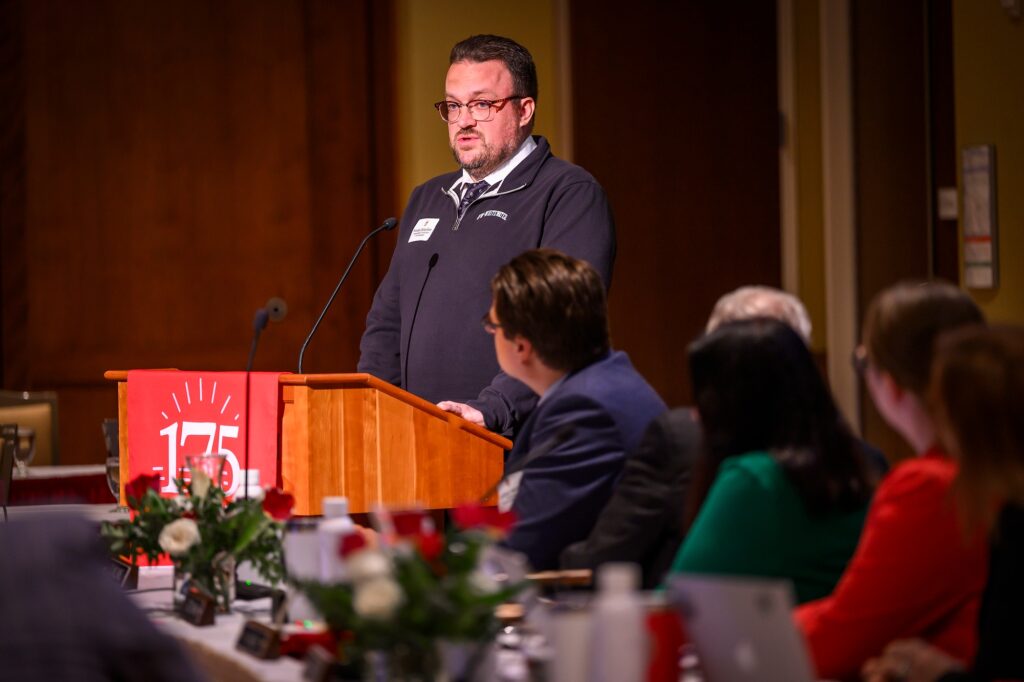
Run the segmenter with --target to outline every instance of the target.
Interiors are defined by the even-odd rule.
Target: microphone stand
[[[397,224],[396,218],[390,217],[381,225],[369,233],[363,238],[349,262],[345,270],[302,345],[299,355],[297,373],[302,374],[303,356],[312,338],[333,302],[344,282],[347,278],[356,260],[370,239],[380,232],[393,229]]]
[[[405,352],[403,356],[402,387],[405,390],[409,390],[408,376],[409,354],[411,347],[411,340],[420,305],[425,288],[433,269],[438,261],[439,255],[435,252],[428,261],[427,272],[422,283],[410,323],[406,344]]]
[[[245,398],[244,421],[246,432],[244,442],[244,467],[243,471],[244,483],[243,497],[247,500],[249,496],[249,461],[250,421],[250,378],[260,334],[267,325],[270,314],[265,306],[256,312],[253,324],[254,331],[245,371]]]

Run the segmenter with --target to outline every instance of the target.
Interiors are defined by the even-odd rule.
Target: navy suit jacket
[[[571,423],[576,427],[570,437],[549,453],[534,460],[525,468],[513,506],[518,520],[503,544],[526,555],[535,571],[557,568],[559,553],[571,543],[586,538],[610,496],[624,464],[626,454],[637,446],[648,424],[668,408],[655,391],[634,368],[625,352],[612,352],[603,358],[567,376],[563,382],[548,392],[524,424],[507,459],[506,470],[513,470],[530,451],[548,441],[565,425]]]
[[[701,451],[702,434],[690,408],[678,408],[665,412],[650,423],[639,446],[628,455],[619,481],[610,500],[603,510],[586,540],[574,543],[561,552],[560,563],[564,569],[595,568],[606,562],[632,562],[641,565],[644,589],[653,589],[661,584],[685,535],[684,520],[686,497],[690,487],[693,467]]]

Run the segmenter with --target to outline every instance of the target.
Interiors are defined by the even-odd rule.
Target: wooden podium
[[[418,503],[429,509],[443,509],[478,500],[502,475],[504,450],[510,448],[512,442],[369,374],[284,374],[279,378],[280,424],[279,468],[284,489],[295,495],[295,515],[320,515],[322,496],[346,495],[353,513],[369,512],[376,504],[406,506]],[[126,371],[108,371],[104,378],[117,382],[122,491],[129,474],[128,421],[128,387]]]

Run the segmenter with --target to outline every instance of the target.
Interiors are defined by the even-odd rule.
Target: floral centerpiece
[[[268,489],[261,500],[237,498],[228,501],[221,487],[213,482],[220,479],[219,472],[211,477],[202,466],[192,465],[190,480],[174,479],[179,494],[171,499],[159,495],[159,476],[141,475],[124,486],[131,514],[131,519],[103,523],[101,530],[114,556],[129,556],[133,564],[142,555],[155,564],[163,554],[168,554],[175,567],[175,575],[184,575],[197,586],[218,599],[219,609],[227,611],[234,593],[235,568],[238,563],[248,561],[264,579],[273,584],[281,580],[284,573],[281,535],[284,519],[291,515],[292,495],[276,489]]]
[[[367,667],[386,659],[389,678],[434,680],[453,644],[469,652],[462,664],[472,668],[501,627],[494,613],[497,606],[514,598],[526,586],[522,579],[509,580],[505,571],[488,571],[486,564],[496,556],[493,544],[513,522],[513,516],[486,507],[462,507],[453,513],[455,524],[443,533],[436,532],[431,518],[422,511],[376,515],[380,531],[377,546],[370,546],[362,533],[345,536],[337,548],[343,560],[345,580],[332,584],[296,581],[296,585],[322,614],[338,640],[337,658],[344,664]]]

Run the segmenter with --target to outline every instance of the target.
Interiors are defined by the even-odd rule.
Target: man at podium
[[[610,282],[615,249],[614,226],[604,191],[587,171],[554,157],[545,138],[531,135],[538,92],[536,70],[531,54],[514,40],[491,35],[476,35],[456,44],[451,52],[443,99],[434,105],[447,128],[450,146],[461,170],[431,179],[414,190],[402,217],[398,240],[388,271],[376,293],[361,342],[358,368],[410,391],[495,432],[510,436],[536,403],[536,395],[527,387],[500,371],[488,338],[479,328],[479,319],[490,303],[489,280],[501,265],[525,250],[542,246],[554,247],[592,263],[606,285]]]
[[[518,518],[504,544],[525,554],[536,570],[557,569],[559,553],[568,545],[586,537],[608,499],[623,466],[626,454],[637,446],[648,424],[668,408],[633,366],[625,352],[610,350],[604,286],[594,267],[549,248],[522,253],[500,269],[492,281],[493,303],[482,325],[494,338],[494,351],[502,371],[519,380],[540,396],[538,405],[525,422],[506,463],[506,479],[500,489],[500,508],[513,509]]]

